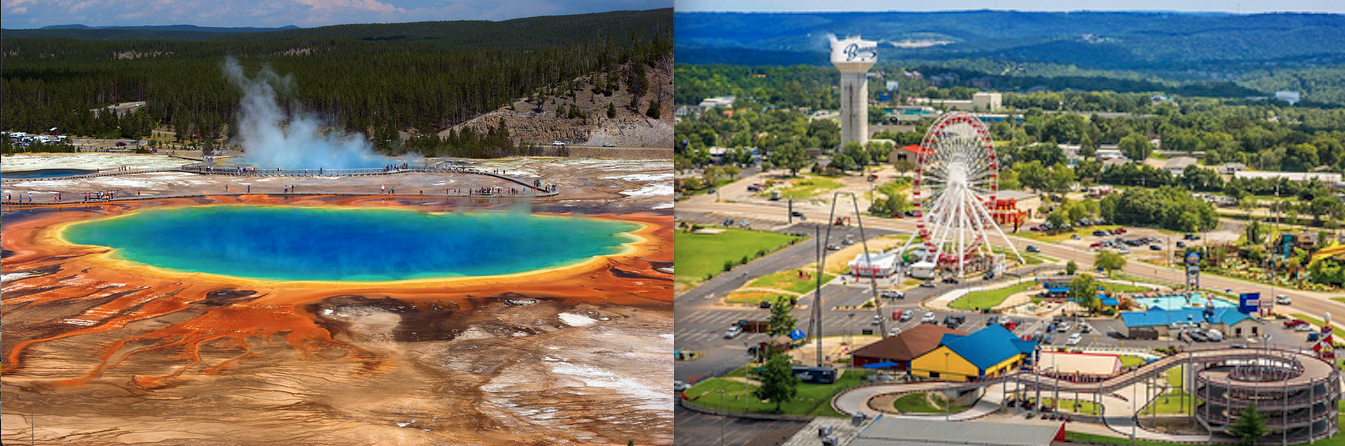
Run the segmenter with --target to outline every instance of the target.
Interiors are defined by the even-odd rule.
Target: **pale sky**
[[[51,25],[80,24],[91,26],[191,25],[213,27],[276,27],[290,25],[309,27],[354,23],[380,23],[449,20],[498,20],[548,15],[564,15],[622,10],[646,10],[672,7],[673,0],[0,0],[0,28],[38,28]]]
[[[926,0],[856,0],[838,1],[816,0],[675,0],[676,12],[708,11],[721,12],[830,12],[857,11],[947,11],[988,9],[1030,11],[1162,11],[1248,13],[1283,12],[1308,12],[1345,13],[1345,0],[1287,0],[1265,1],[1213,0],[1029,0],[944,0],[935,2]]]

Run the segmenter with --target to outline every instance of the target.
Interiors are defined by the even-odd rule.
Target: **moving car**
[[[881,297],[885,298],[894,299],[904,299],[904,292],[897,290],[886,290],[881,293]]]
[[[1028,245],[1025,250],[1030,253],[1039,253],[1040,249],[1034,245]]]
[[[615,145],[611,143],[603,143],[602,146],[605,147],[615,147]]]
[[[902,322],[910,321],[913,317],[914,312],[910,311],[906,311],[904,312],[903,312],[898,320]]]
[[[919,287],[926,287],[931,288],[936,287],[936,283],[934,281],[930,280],[926,280],[926,281],[920,283]]]
[[[934,313],[931,312],[927,312],[922,316],[921,323],[937,323],[937,319]]]
[[[892,327],[888,332],[888,336],[895,336],[899,335],[902,331],[903,330],[899,327]]]
[[[873,325],[879,325],[882,323],[882,319],[880,315],[875,315],[871,317],[871,321],[870,324]]]
[[[907,312],[903,310],[897,309],[898,310],[893,310],[891,314],[891,319],[894,320],[899,320],[906,315]]]
[[[790,215],[794,217],[803,217],[803,213],[800,211],[791,211]]]
[[[1277,295],[1275,299],[1275,303],[1279,305],[1292,305],[1292,300],[1288,296],[1284,295]]]
[[[675,380],[673,387],[674,391],[681,392],[691,387],[681,380]]]
[[[828,250],[830,250],[834,251],[842,249],[841,245],[835,244],[829,244],[827,247]]]
[[[557,140],[558,141],[553,141],[552,145],[555,146],[562,146],[566,145],[562,142]]]
[[[735,325],[729,328],[724,334],[724,339],[731,339],[736,337],[742,334],[744,330],[741,326]]]
[[[764,309],[770,309],[771,307],[771,302],[769,301],[764,300],[759,303],[759,308]]]

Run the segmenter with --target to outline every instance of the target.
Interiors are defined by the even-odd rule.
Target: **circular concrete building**
[[[1338,429],[1338,402],[1340,397],[1339,370],[1326,362],[1309,356],[1267,350],[1264,355],[1254,359],[1240,358],[1196,363],[1193,376],[1194,394],[1201,402],[1195,409],[1195,416],[1199,423],[1213,432],[1226,433],[1249,404],[1255,404],[1256,410],[1263,415],[1270,433],[1258,442],[1266,444],[1292,444],[1305,443],[1334,436]]]

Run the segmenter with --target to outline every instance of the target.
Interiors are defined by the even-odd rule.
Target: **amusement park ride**
[[[1003,258],[991,250],[990,236],[995,233],[1021,264],[1026,262],[1001,229],[1000,224],[1020,223],[1025,214],[1009,210],[1003,200],[997,200],[999,162],[987,127],[973,114],[962,112],[946,113],[931,125],[922,141],[914,174],[913,206],[917,217],[917,237],[912,237],[900,251],[904,253],[919,241],[914,250],[918,260],[912,264],[912,271],[941,269],[963,275],[970,269],[1002,267]]]

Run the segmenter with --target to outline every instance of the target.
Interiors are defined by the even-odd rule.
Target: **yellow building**
[[[987,379],[1000,376],[1018,367],[1030,364],[1037,347],[1037,343],[1019,339],[1008,330],[997,325],[982,329],[969,335],[948,334],[943,336],[939,347],[914,359],[911,363],[911,371],[912,375],[951,381],[962,381]]]

